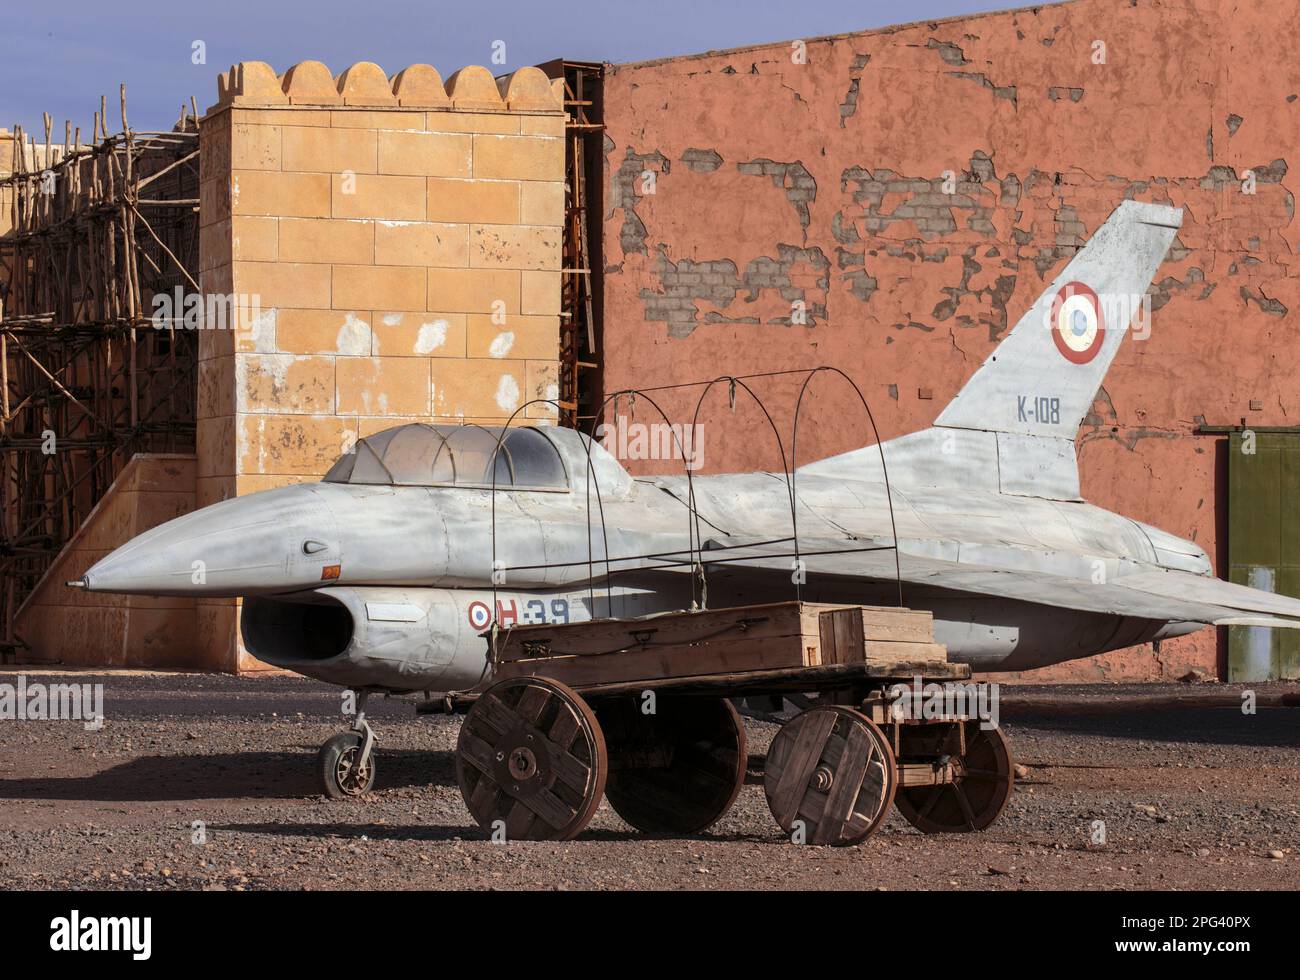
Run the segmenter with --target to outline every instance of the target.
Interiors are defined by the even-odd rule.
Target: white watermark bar
[[[85,684],[29,682],[25,675],[18,675],[14,683],[0,683],[0,721],[81,721],[85,730],[94,731],[104,727],[104,687],[102,683]]]
[[[910,684],[899,683],[888,689],[890,719],[894,721],[927,720],[962,717],[979,721],[981,730],[993,730],[999,728],[999,687],[998,683],[925,682],[920,675],[915,675]]]
[[[177,286],[170,292],[157,292],[153,298],[151,319],[155,328],[160,330],[178,327],[189,330],[233,330],[244,331],[253,329],[264,315],[260,294],[191,292]]]
[[[659,422],[646,423],[631,421],[620,415],[614,424],[603,423],[595,429],[595,438],[604,448],[621,461],[642,461],[647,460],[683,462],[686,469],[695,472],[704,466],[704,423],[687,424]]]

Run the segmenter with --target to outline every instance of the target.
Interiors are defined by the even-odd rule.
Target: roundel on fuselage
[[[1100,351],[1104,341],[1106,327],[1098,296],[1089,286],[1079,282],[1071,282],[1061,288],[1054,299],[1050,315],[1051,332],[1058,351],[1071,363],[1082,365],[1091,362]]]

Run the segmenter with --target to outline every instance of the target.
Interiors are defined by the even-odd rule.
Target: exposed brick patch
[[[1053,101],[1059,101],[1067,98],[1072,102],[1077,103],[1082,100],[1084,93],[1084,88],[1078,87],[1050,86],[1047,91],[1049,99]]]
[[[1107,425],[1112,425],[1118,423],[1118,415],[1112,399],[1104,385],[1099,388],[1091,406],[1082,423],[1095,429]]]
[[[927,49],[934,50],[945,63],[955,66],[962,66],[970,63],[969,59],[965,58],[963,49],[954,43],[940,41],[935,38],[930,38],[926,45]]]
[[[955,182],[952,194],[944,193],[944,178],[910,178],[887,169],[867,170],[861,167],[848,168],[841,174],[841,191],[850,191],[850,185],[856,185],[851,194],[853,202],[861,207],[860,214],[841,212],[837,237],[842,242],[857,240],[854,236],[883,234],[894,222],[912,222],[918,232],[927,237],[951,234],[958,229],[958,219],[963,220],[968,228],[983,234],[992,234],[995,230],[990,220],[994,204],[991,200],[976,199],[987,195],[986,181],[994,177],[988,157],[974,157],[971,162],[971,169]],[[886,201],[901,197],[901,201],[891,210],[887,210]]]
[[[1044,282],[1086,244],[1100,205],[1123,198],[1169,202],[1186,198],[1188,190],[1232,190],[1245,177],[1229,166],[1215,166],[1199,177],[1134,177],[1111,174],[1100,180],[1075,171],[999,175],[990,154],[976,150],[944,194],[944,176],[919,177],[858,165],[840,173],[844,207],[831,215],[829,227],[835,247],[831,257],[807,245],[817,184],[802,162],[782,162],[761,158],[736,163],[738,173],[767,177],[786,193],[805,233],[804,245],[775,244],[742,268],[728,258],[669,260],[666,247],[658,246],[652,287],[639,290],[646,320],[666,323],[670,337],[680,338],[707,324],[790,324],[789,303],[804,301],[809,325],[825,323],[831,274],[848,302],[881,304],[881,284],[895,282],[899,261],[942,264],[960,256],[961,274],[934,285],[938,295],[917,309],[889,311],[887,344],[906,331],[978,330],[996,343],[1011,327],[1008,309],[1018,278],[1032,268]],[[1150,291],[1153,312],[1175,300],[1205,301],[1216,289],[1204,267],[1183,264],[1194,252],[1177,237],[1165,261],[1183,270],[1154,281]],[[640,195],[636,180],[644,169],[666,173],[669,164],[660,154],[628,152],[615,183],[614,204],[625,209],[622,238],[646,255],[646,235],[634,211]],[[1278,195],[1291,199],[1281,184],[1287,173],[1286,160],[1278,159],[1253,169],[1260,196],[1250,207],[1269,217],[1267,232],[1277,235]],[[1276,239],[1259,235],[1241,239],[1231,272],[1270,260]],[[1239,287],[1243,302],[1272,317],[1287,316],[1287,305],[1256,288]],[[695,172],[713,172],[725,164],[717,150],[690,147],[679,163]],[[1160,435],[1154,431],[1130,431],[1124,438],[1135,441]],[[1029,214],[1034,224],[1018,227]],[[1056,97],[1071,98],[1068,88]]]
[[[861,237],[855,225],[850,222],[846,226],[843,211],[837,211],[832,218],[832,234],[836,241],[845,244],[853,244],[861,241]]]
[[[1262,290],[1254,290],[1244,284],[1240,289],[1240,294],[1243,300],[1248,305],[1254,302],[1261,311],[1269,315],[1283,317],[1287,315],[1288,309],[1283,303],[1264,294]]]
[[[909,329],[915,329],[925,333],[933,333],[936,328],[932,326],[910,319],[905,322],[899,321],[891,324],[892,328],[900,332]],[[887,343],[893,343],[893,338],[887,338]]]
[[[760,317],[750,314],[733,317],[711,310],[700,319],[699,302],[726,309],[737,299],[747,303],[757,302],[766,290],[776,290],[787,304],[801,301],[806,304],[807,326],[814,326],[826,317],[826,298],[829,288],[830,261],[819,248],[806,249],[786,244],[777,244],[777,257],[761,256],[749,262],[741,274],[731,259],[699,261],[683,258],[674,264],[661,246],[657,253],[655,272],[661,282],[659,290],[643,289],[638,294],[645,303],[645,320],[668,323],[670,337],[685,337],[702,323],[761,323]],[[791,316],[787,315],[766,319],[767,324],[790,326]]]
[[[925,249],[925,243],[919,239],[911,239],[901,244],[893,243],[886,243],[884,250],[888,256],[895,258],[903,258],[912,262],[918,261],[922,262],[939,263],[945,262],[950,253],[947,246],[941,246],[928,253]]]
[[[998,86],[982,73],[968,72],[947,72],[952,76],[975,81],[993,93],[995,97],[1006,99],[1014,104],[1017,104],[1017,89],[1016,85],[1004,86]]]
[[[1191,250],[1182,241],[1180,236],[1175,235],[1175,238],[1166,257],[1166,261],[1177,263],[1181,262],[1191,254]]]
[[[970,286],[976,252],[966,240],[962,281],[940,289],[945,297],[932,310],[937,320],[953,319],[958,326],[985,326],[994,340],[1008,328],[1005,308],[1021,262],[1028,263],[1044,281],[1087,242],[1090,231],[1079,218],[1083,205],[1093,212],[1092,197],[1113,201],[1119,198],[1166,199],[1174,188],[1221,187],[1239,180],[1232,168],[1214,168],[1205,177],[1135,179],[1109,174],[1100,189],[1084,191],[1078,174],[1053,174],[1035,170],[1022,179],[1014,173],[999,178],[988,154],[977,150],[950,196],[942,194],[943,178],[916,178],[885,170],[856,167],[843,171],[841,188],[854,202],[833,215],[830,229],[837,243],[836,262],[851,294],[866,301],[878,285],[866,268],[880,249],[893,258],[924,261],[944,261],[947,249],[925,249],[925,243],[971,231],[994,238],[998,234],[992,215],[1012,209],[1013,221],[1021,221],[1020,202],[1028,198],[1049,206],[1053,217],[1048,229],[1011,227],[1010,250],[980,246],[983,258],[999,260],[1006,274],[974,290]],[[1181,278],[1168,277],[1152,287],[1153,302],[1158,306],[1181,294],[1198,301],[1211,295],[1217,284],[1207,281],[1203,268],[1193,268]],[[1286,172],[1285,161],[1279,160],[1259,169],[1256,179],[1261,185],[1278,182]],[[967,297],[980,301],[985,311],[974,317],[959,316],[960,301]],[[1180,264],[1193,253],[1177,237],[1166,260]],[[1276,189],[1259,200],[1260,214],[1277,212]],[[1277,312],[1277,307],[1266,297],[1254,297],[1252,301]],[[899,228],[921,237],[897,242]],[[1246,250],[1260,250],[1261,240],[1243,242]],[[910,319],[899,329],[921,325]]]
[[[1055,229],[1055,245],[1060,246],[1071,246],[1077,249],[1083,246],[1088,234],[1086,226],[1079,220],[1076,208],[1070,205],[1063,204],[1056,212],[1054,223]]]
[[[1217,284],[1207,282],[1204,271],[1198,267],[1193,267],[1188,270],[1184,279],[1180,280],[1171,276],[1167,276],[1153,283],[1149,289],[1151,300],[1151,310],[1154,314],[1169,302],[1175,294],[1189,294],[1195,292],[1192,298],[1198,302],[1206,299],[1213,293]],[[1168,261],[1176,261],[1171,252]]]
[[[645,226],[635,210],[640,199],[643,176],[647,171],[658,174],[669,174],[672,164],[661,152],[638,153],[629,147],[619,168],[612,174],[609,214],[619,209],[623,210],[624,218],[620,234],[620,243],[624,252],[647,254]]]
[[[840,278],[848,283],[850,293],[863,302],[867,302],[878,289],[878,280],[863,268],[846,273]]]
[[[1266,165],[1258,165],[1252,168],[1259,183],[1280,183],[1288,171],[1288,167],[1284,159],[1277,159]]]
[[[798,215],[805,237],[810,221],[810,204],[815,201],[817,193],[817,183],[801,162],[782,163],[762,158],[737,164],[737,169],[744,174],[770,177],[774,186],[785,190],[786,196]]]
[[[713,149],[705,149],[689,148],[683,152],[681,160],[692,172],[707,173],[717,171],[723,162],[723,158]]]
[[[941,291],[948,297],[936,305],[932,313],[935,319],[941,322],[957,317],[954,322],[959,326],[968,327],[983,325],[987,327],[990,341],[996,341],[1008,328],[1007,304],[1015,287],[1016,279],[1015,274],[998,276],[991,285],[972,289],[971,278],[982,270],[982,265],[976,260],[977,246],[970,246],[962,255],[963,269],[961,280],[954,286],[942,287]],[[992,316],[972,317],[958,314],[961,301],[967,297],[987,301],[992,311]]]
[[[1199,179],[1199,188],[1207,190],[1222,190],[1226,185],[1239,184],[1244,180],[1245,171],[1240,175],[1231,167],[1219,165],[1210,168],[1206,175]],[[1254,175],[1257,184],[1279,184],[1289,171],[1285,160],[1277,159],[1269,163],[1248,168]]]
[[[860,73],[870,61],[870,54],[859,53],[854,56],[849,69],[851,78],[850,85],[844,100],[839,106],[840,116],[839,124],[840,128],[845,128],[847,120],[857,113],[861,77]]]
[[[1062,203],[1053,213],[1053,244],[1049,246],[1041,245],[1034,250],[1031,259],[1040,279],[1045,280],[1048,274],[1059,262],[1073,258],[1089,237],[1088,228],[1079,220],[1076,207]],[[1018,245],[1029,245],[1033,236],[1016,230],[1012,233]],[[1030,181],[1045,176],[1036,172],[1030,176]]]
[[[697,300],[706,299],[715,305],[726,308],[736,297],[738,273],[735,263],[728,259],[698,262],[687,259],[672,263],[662,246],[658,249],[655,270],[660,280],[660,291],[642,288],[638,294],[645,302],[645,320],[668,323],[670,336],[681,337],[689,335],[699,323]]]
[[[1040,279],[1045,280],[1048,274],[1059,262],[1072,258],[1078,250],[1074,245],[1058,245],[1054,246],[1039,246],[1032,260]]]
[[[839,105],[840,117],[839,124],[840,128],[845,128],[847,119],[851,118],[857,111],[861,78],[852,78],[845,100]]]

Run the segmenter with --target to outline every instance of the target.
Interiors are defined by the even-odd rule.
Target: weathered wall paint
[[[1297,4],[1242,4],[1219,0],[1078,0],[1069,3],[806,41],[806,64],[791,42],[609,69],[605,88],[606,160],[604,370],[608,392],[735,374],[836,365],[863,387],[884,439],[927,426],[1086,238],[1126,196],[1185,208],[1184,225],[1153,286],[1151,328],[1127,339],[1078,438],[1083,492],[1090,501],[1197,541],[1218,560],[1225,503],[1220,446],[1193,431],[1198,422],[1293,425],[1295,337],[1288,318],[1299,303],[1288,154],[1297,141],[1300,81],[1290,54],[1300,48]],[[733,412],[719,387],[705,410],[704,469],[715,472],[781,465],[771,428],[742,393]],[[1035,673],[1042,678],[1161,679],[1217,665],[1214,630],[1181,640]],[[805,462],[870,442],[856,394],[827,376],[814,383],[815,400],[800,421],[798,458]],[[790,423],[799,381],[785,378],[755,382],[790,447]],[[675,421],[690,421],[699,392],[654,395]],[[636,472],[664,471],[672,462],[627,460]],[[656,421],[643,399],[635,408],[639,421]]]

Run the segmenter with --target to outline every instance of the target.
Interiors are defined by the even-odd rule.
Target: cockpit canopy
[[[502,429],[475,425],[443,426],[415,423],[392,428],[360,439],[352,451],[341,457],[323,478],[325,482],[373,485],[491,487],[542,490],[567,490],[569,485],[563,460],[553,441],[537,428],[509,428],[502,437]]]

